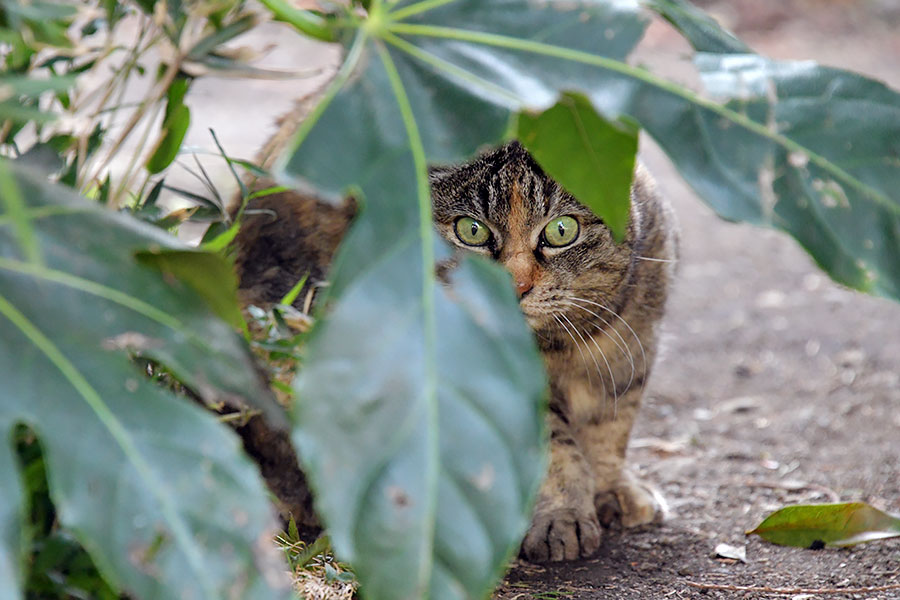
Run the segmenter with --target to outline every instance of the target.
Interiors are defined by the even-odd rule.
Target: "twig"
[[[719,584],[699,583],[685,580],[686,585],[699,589],[764,593],[781,595],[804,594],[862,594],[900,589],[900,583],[880,586],[849,588],[774,588],[766,586],[746,586]]]

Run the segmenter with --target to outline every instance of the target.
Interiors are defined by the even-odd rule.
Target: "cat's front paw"
[[[652,485],[638,478],[625,469],[612,489],[597,494],[595,498],[596,511],[600,522],[607,527],[615,521],[620,521],[623,527],[630,528],[648,524],[661,522],[666,517],[668,510],[665,500],[659,491]]]
[[[601,529],[594,510],[582,511],[569,508],[559,508],[536,512],[529,530],[522,544],[522,553],[529,562],[539,562],[572,560],[592,556],[599,548],[601,537]]]

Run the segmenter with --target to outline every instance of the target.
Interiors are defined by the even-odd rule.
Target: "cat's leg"
[[[565,413],[551,406],[548,422],[551,433],[550,448],[550,462],[547,476],[540,490],[531,526],[522,543],[522,552],[526,559],[533,562],[571,560],[592,555],[599,548],[601,531],[594,503],[595,491],[592,469],[570,429]]]
[[[631,428],[639,407],[642,389],[634,388],[626,391],[615,402],[615,406],[605,406],[602,411],[585,422],[578,430],[577,436],[584,453],[592,468],[595,485],[595,505],[599,520],[606,527],[614,520],[619,520],[624,527],[635,527],[662,519],[666,510],[664,499],[654,487],[633,475],[625,465],[625,455]]]

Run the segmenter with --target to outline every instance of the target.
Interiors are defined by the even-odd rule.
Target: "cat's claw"
[[[589,557],[598,550],[601,538],[601,528],[594,512],[581,512],[574,509],[557,509],[535,514],[532,524],[522,544],[522,553],[529,562],[563,561]]]

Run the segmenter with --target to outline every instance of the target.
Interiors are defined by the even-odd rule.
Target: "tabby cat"
[[[558,561],[590,556],[599,548],[602,526],[618,519],[625,528],[650,523],[665,509],[661,497],[631,474],[624,464],[628,438],[657,349],[657,329],[672,278],[677,240],[670,208],[655,191],[653,181],[641,165],[635,171],[630,222],[625,240],[617,245],[605,224],[546,175],[519,142],[511,142],[462,165],[432,168],[430,175],[435,226],[442,236],[457,247],[495,259],[509,269],[524,314],[538,341],[550,376],[549,426],[551,455],[549,471],[540,491],[532,524],[522,544],[522,554],[531,561]],[[254,302],[276,302],[304,273],[313,273],[306,284],[313,287],[325,277],[328,261],[353,214],[353,204],[336,207],[290,192],[256,200],[252,208],[265,210],[262,216],[251,217],[238,239],[238,268],[245,299]],[[267,218],[265,211],[281,218]]]

